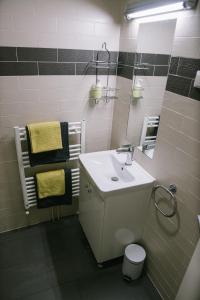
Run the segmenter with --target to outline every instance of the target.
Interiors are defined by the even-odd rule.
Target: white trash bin
[[[125,278],[125,279],[134,280],[140,277],[143,267],[146,256],[146,253],[144,249],[140,246],[136,244],[129,244],[125,249],[125,253],[123,263],[122,272]]]

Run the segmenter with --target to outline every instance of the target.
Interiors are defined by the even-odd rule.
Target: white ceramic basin
[[[152,176],[145,171],[139,164],[134,161],[130,167],[125,165],[127,154],[125,153],[118,153],[114,150],[109,151],[93,152],[94,153],[81,154],[79,158],[82,165],[86,170],[98,188],[102,192],[110,192],[130,188],[136,188],[136,187],[148,184],[152,184],[155,180]],[[113,178],[118,180],[113,182]]]

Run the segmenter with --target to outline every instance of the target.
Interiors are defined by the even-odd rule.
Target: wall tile
[[[199,141],[200,141],[200,137],[199,133],[200,123],[198,119],[197,121],[189,118],[185,117],[181,127],[181,131],[186,135]]]
[[[155,64],[155,54],[147,54],[143,53],[142,52],[141,63],[147,63],[153,65]]]
[[[38,67],[39,65],[39,75],[75,75],[75,64],[69,63],[43,63],[39,62]]]
[[[19,76],[30,75],[38,75],[37,63],[27,62],[28,63],[20,62],[0,62],[0,76]]]
[[[76,63],[76,75],[95,75],[96,73],[96,72],[95,68],[94,68],[86,63]]]
[[[161,115],[161,120],[159,128],[158,139],[153,159],[151,160],[140,151],[135,150],[135,159],[149,172],[157,178],[158,182],[167,186],[172,182],[176,183],[178,190],[177,194],[178,208],[176,219],[167,220],[156,212],[152,202],[145,227],[145,232],[143,238],[145,247],[150,250],[148,254],[147,267],[147,272],[164,299],[169,300],[175,299],[176,294],[180,283],[194,250],[199,233],[196,217],[199,211],[200,200],[199,202],[200,188],[199,173],[200,166],[199,163],[199,128],[200,102],[193,99],[199,100],[199,91],[193,88],[193,81],[196,69],[194,68],[199,68],[197,62],[200,58],[200,28],[199,24],[200,20],[200,3],[198,3],[198,8],[194,10],[177,12],[171,15],[177,20],[170,67],[168,80]],[[123,23],[120,40],[120,51],[133,51],[134,43],[132,39],[131,30],[136,29],[136,22],[132,21],[127,24]],[[113,121],[113,140],[118,147],[122,140],[126,138],[126,130],[121,132],[119,124],[123,124],[128,120],[127,114],[119,119],[118,112],[115,107]],[[138,112],[143,106],[143,102],[139,100],[137,104],[132,103],[130,110],[129,117],[134,125],[134,133],[139,122]],[[158,77],[148,77],[140,76],[143,80],[144,92],[144,98],[148,97],[149,85],[151,88],[152,82],[148,78],[160,78]],[[145,60],[155,66],[154,55],[148,55]],[[118,84],[122,90],[120,93],[120,99],[126,98],[125,87],[124,89]],[[147,47],[154,47],[151,44],[151,35],[149,35],[149,46],[145,39]],[[178,71],[179,62],[180,57],[183,61]],[[127,79],[119,77],[118,81]],[[131,135],[132,139],[134,134],[132,129]],[[118,107],[118,102],[114,105]],[[160,65],[166,65],[161,62]],[[149,95],[154,93],[149,92]]]
[[[138,76],[153,76],[154,72],[154,66],[148,65],[149,66],[139,65],[137,67],[141,68],[145,68],[144,67],[148,69],[134,69],[134,74]]]
[[[191,85],[191,79],[186,78],[182,77],[175,76],[173,75],[169,75],[168,78],[167,83],[166,90],[179,94],[184,96],[188,96],[189,94],[190,89]]]
[[[65,49],[58,49],[58,61],[63,62],[88,62],[93,60],[93,51],[91,50],[83,50]]]
[[[13,26],[13,19],[11,15],[7,13],[0,13],[0,30],[12,30]]]
[[[133,76],[133,67],[121,65],[119,63],[117,71],[117,75],[125,78],[130,79],[132,80]]]
[[[168,65],[170,57],[169,55],[156,54],[155,60],[155,64],[158,65]]]
[[[174,56],[178,56],[191,58],[195,58],[199,59],[200,55],[200,38],[192,37],[189,38],[189,42],[187,37],[176,37],[174,41],[172,55]]]
[[[104,37],[108,37],[112,36],[116,38],[117,39],[119,39],[119,28],[115,27],[116,26],[111,26],[111,24],[109,23],[95,23],[95,29],[94,27],[96,37],[97,36]]]
[[[155,76],[167,76],[168,74],[168,66],[155,66],[154,75]]]
[[[180,57],[177,71],[177,75],[179,75],[184,77],[195,78],[196,74],[197,71],[200,70],[200,59],[194,59],[184,58]]]
[[[58,15],[58,32],[64,34],[73,35],[71,36],[78,35],[94,35],[94,22],[87,20],[81,20],[69,18],[60,17],[60,15]]]
[[[197,121],[199,120],[200,108],[200,102],[196,101],[193,101],[193,99],[176,94],[166,91],[165,94],[164,101],[163,103],[164,107],[168,108],[171,110],[181,114],[185,116],[183,117],[187,117],[193,119]]]
[[[97,53],[99,53],[99,60],[102,61],[108,61],[108,55],[106,51],[94,51],[94,59],[97,59]],[[116,63],[117,63],[118,59],[118,52],[116,51],[111,51],[110,54],[110,61]]]
[[[15,61],[17,60],[16,53],[16,48],[14,47],[0,47],[0,61]]]
[[[131,66],[134,66],[135,62],[135,53],[132,53],[128,52],[127,55],[127,64]]]
[[[177,74],[178,63],[179,61],[179,57],[172,57],[170,63],[169,73],[172,74]]]
[[[128,54],[127,52],[121,52],[120,50],[119,54],[118,61],[120,64],[125,64],[126,66],[127,62],[127,58]]]
[[[167,124],[168,126],[176,128],[176,130],[181,130],[182,125],[183,123],[184,117],[180,113],[176,113],[175,111],[170,110],[163,107],[162,110],[160,119],[160,123],[163,124]]]
[[[120,40],[119,50],[122,51],[127,52],[125,51],[130,52],[136,52],[137,50],[137,39],[135,38],[123,38],[123,36]]]
[[[152,54],[142,53],[141,63],[146,63],[154,65],[168,65],[169,59],[169,55],[156,54]]]
[[[187,38],[194,37],[200,37],[200,20],[199,15],[195,15],[197,16],[190,16],[179,18],[177,19],[176,32],[176,37],[189,37]]]
[[[18,77],[14,76],[16,77],[12,76],[14,77],[1,76],[0,79],[0,89],[3,90],[10,90],[10,86],[12,86],[12,88],[16,90],[18,87]]]
[[[93,128],[101,128],[95,137],[95,130],[91,130],[87,137],[87,150],[105,150],[109,148],[111,135],[110,128],[113,110],[111,105],[100,108],[90,106],[88,102],[88,96],[91,85],[95,83],[95,76],[74,76],[76,67],[78,74],[84,65],[80,63],[93,59],[93,49],[101,49],[102,42],[106,41],[111,54],[112,60],[117,61],[119,43],[118,39],[120,26],[119,13],[120,2],[113,0],[103,3],[100,10],[98,5],[91,5],[89,0],[77,1],[52,1],[48,0],[38,1],[19,0],[21,1],[1,1],[0,8],[0,36],[1,46],[13,46],[13,51],[15,47],[19,47],[20,53],[20,59],[27,60],[26,64],[17,64],[16,57],[10,56],[11,52],[0,50],[0,59],[13,59],[17,65],[0,65],[0,74],[13,76],[0,76],[0,140],[2,147],[0,154],[1,167],[0,172],[0,188],[1,210],[0,232],[49,220],[49,210],[41,211],[32,208],[29,223],[25,217],[18,172],[18,168],[15,157],[13,126],[24,125],[28,122],[47,121],[51,120],[78,121],[84,117],[86,120],[93,119],[90,123]],[[57,48],[75,49],[78,54],[75,61],[79,64],[66,64],[54,64],[57,60]],[[39,73],[29,70],[32,76],[18,76],[27,73],[27,67],[37,68],[37,62],[33,66],[31,60],[47,62],[39,65],[40,72],[46,76],[35,76]],[[65,215],[77,213],[77,200],[73,206],[64,210]],[[116,76],[109,76],[109,83],[112,87],[116,86]],[[106,84],[106,76],[101,76],[102,85]],[[96,36],[94,31],[97,19],[102,26],[96,26]],[[9,191],[11,185],[15,191],[15,195]],[[71,74],[73,75],[47,75],[47,74]],[[79,49],[84,50],[87,52],[80,52]],[[107,28],[106,32],[101,29]],[[31,47],[35,48],[32,52]]]
[[[195,88],[193,85],[194,85],[194,81],[192,81],[192,86],[189,94],[189,97],[196,100],[200,101],[200,89],[199,88]]]
[[[4,30],[0,30],[0,38],[1,44],[2,46],[7,45],[5,46],[10,46],[17,47],[15,46],[24,47],[30,46],[33,47],[37,47],[37,39],[38,35],[36,31],[35,31],[30,34],[30,32],[28,31]]]
[[[22,47],[18,47],[17,50],[18,61],[57,61],[57,49],[47,48],[32,48]]]

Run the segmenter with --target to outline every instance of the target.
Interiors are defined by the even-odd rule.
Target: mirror
[[[133,86],[137,86],[141,84],[142,88],[141,93],[141,97],[133,97],[130,104],[127,133],[127,138],[133,145],[139,145],[139,149],[151,158],[153,157],[154,149],[156,144],[156,140],[159,124],[162,105],[167,79],[168,70],[170,61],[170,57],[172,50],[176,21],[177,20],[169,20],[147,23],[140,23],[137,38],[136,53],[137,51],[134,67]]]

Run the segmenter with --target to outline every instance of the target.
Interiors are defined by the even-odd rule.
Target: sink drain
[[[119,178],[114,176],[115,177],[111,177],[111,180],[114,181],[119,181]]]

